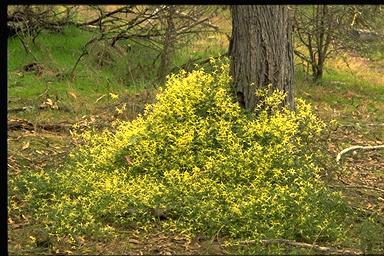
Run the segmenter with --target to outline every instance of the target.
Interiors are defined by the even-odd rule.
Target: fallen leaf
[[[48,97],[45,103],[48,105],[52,106],[53,105],[53,101],[49,98]]]
[[[22,150],[24,150],[28,148],[30,144],[28,140],[22,147]]]
[[[77,98],[76,94],[75,94],[71,92],[69,92],[70,97],[71,95],[74,99],[78,99]]]

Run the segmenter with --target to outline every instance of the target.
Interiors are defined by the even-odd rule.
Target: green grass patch
[[[76,62],[83,52],[83,46],[97,34],[90,32],[84,31],[74,27],[66,27],[59,33],[52,33],[44,30],[36,39],[34,44],[26,38],[23,39],[28,46],[32,54],[28,54],[24,49],[21,41],[17,38],[9,38],[8,43],[8,86],[9,109],[27,106],[32,106],[36,108],[44,102],[49,99],[69,110],[60,118],[60,114],[45,111],[44,117],[36,110],[28,112],[19,112],[13,115],[19,118],[26,118],[34,120],[38,116],[45,118],[47,113],[53,114],[50,119],[57,118],[62,120],[67,117],[76,118],[80,116],[87,115],[105,110],[112,102],[105,97],[98,101],[101,96],[113,93],[122,96],[139,94],[144,91],[152,91],[157,82],[157,72],[159,63],[158,52],[150,47],[150,43],[125,40],[117,42],[114,48],[105,41],[101,41],[91,44],[87,49],[88,54],[83,56],[71,76],[71,72]],[[188,47],[176,51],[173,63],[176,67],[186,63],[194,56],[193,60],[198,55],[203,59],[211,54],[220,52],[220,44],[212,44],[206,49],[195,51]],[[25,70],[28,65],[32,65],[29,70]]]
[[[342,127],[344,125],[352,127],[355,138],[363,136],[367,140],[377,141],[384,137],[384,132],[381,125],[384,121],[384,86],[370,82],[366,80],[360,80],[355,77],[349,72],[337,70],[330,67],[324,75],[324,79],[319,83],[313,83],[307,75],[298,68],[296,71],[295,82],[296,94],[308,100],[314,107],[317,113],[321,119],[329,121],[335,118]],[[349,136],[349,139],[353,139],[354,137]]]

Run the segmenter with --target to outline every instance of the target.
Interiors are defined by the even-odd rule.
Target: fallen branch
[[[72,112],[70,111],[72,110],[65,106],[59,106],[53,107],[49,105],[41,104],[41,105],[37,107],[37,109],[41,110],[48,109],[55,109],[61,111],[68,112]],[[25,106],[27,107],[22,107],[12,108],[7,110],[8,113],[17,112],[27,111],[31,111],[35,109],[36,109],[36,107],[32,106]]]
[[[363,126],[375,127],[380,126],[384,126],[384,123],[372,123],[370,124],[365,124],[361,125],[357,124],[349,124],[341,125],[338,127],[348,128],[352,128],[356,129],[357,128],[361,128]]]
[[[364,189],[377,191],[383,193],[384,193],[384,190],[379,188],[369,186],[361,185],[354,185],[338,186],[332,185],[329,187],[340,188],[351,188]]]
[[[18,112],[31,110],[35,107],[31,106],[27,106],[29,107],[17,107],[19,108],[8,109],[8,112]]]
[[[328,247],[321,246],[313,244],[298,242],[292,240],[280,239],[272,239],[270,240],[256,240],[242,241],[239,243],[245,245],[256,244],[260,242],[264,244],[284,244],[292,246],[300,247],[317,250],[323,253],[339,253],[343,254],[358,255],[363,253],[360,251],[355,251],[351,249],[339,249]]]
[[[20,119],[16,119],[14,120],[9,120],[8,123],[8,130],[18,130],[22,129],[29,130],[36,130],[36,128],[42,129],[45,130],[57,132],[69,130],[71,127],[72,129],[73,124],[69,123],[65,124],[38,124],[34,125],[34,124],[26,120]]]
[[[358,149],[366,150],[383,149],[384,149],[384,145],[379,145],[375,146],[354,146],[347,148],[343,150],[337,155],[336,160],[338,162],[339,162],[343,154],[344,154],[350,151]]]

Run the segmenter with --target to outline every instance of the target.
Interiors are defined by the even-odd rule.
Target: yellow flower
[[[109,93],[112,99],[114,100],[118,99],[118,95],[113,93]]]

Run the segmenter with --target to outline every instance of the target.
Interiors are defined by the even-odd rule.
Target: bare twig
[[[23,36],[21,35],[20,34],[17,30],[16,33],[16,34],[18,38],[21,42],[27,54],[30,54],[35,62],[37,62],[37,59],[30,49],[27,44],[23,39]]]
[[[108,95],[106,94],[105,94],[101,96],[94,102],[96,103],[100,100],[106,96]]]
[[[95,24],[99,22],[105,18],[106,18],[118,13],[135,13],[131,10],[130,9],[134,6],[130,5],[129,6],[125,6],[117,9],[113,11],[105,13],[106,14],[101,15],[97,18],[91,21],[86,22],[79,24],[76,25],[80,26],[86,26]]]
[[[312,62],[311,61],[311,60],[307,58],[304,54],[296,50],[294,50],[294,54],[304,61],[308,63]]]
[[[36,98],[39,98],[43,96],[48,93],[49,88],[48,85],[50,82],[46,81],[45,84],[45,91]]]
[[[80,61],[82,57],[89,54],[87,47],[94,42],[97,41],[101,40],[103,38],[103,34],[99,37],[95,37],[93,38],[85,44],[82,48],[83,50],[81,54],[78,58],[75,64],[72,69],[69,73],[71,77],[73,77],[75,70]]]
[[[384,145],[378,145],[376,146],[354,146],[347,148],[343,150],[337,155],[336,160],[338,162],[339,162],[343,154],[344,154],[350,151],[359,149],[364,150],[369,150],[380,149],[384,149]]]
[[[219,27],[209,22],[209,18],[206,18],[202,20],[198,20],[198,19],[190,15],[182,13],[183,12],[176,12],[177,15],[183,18],[186,18],[191,20],[195,22],[196,25],[199,24],[203,23],[205,25],[212,28],[216,31],[220,30],[219,29]]]

